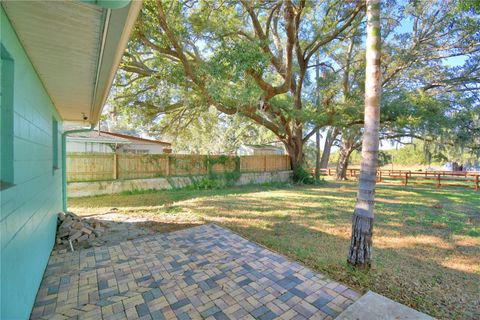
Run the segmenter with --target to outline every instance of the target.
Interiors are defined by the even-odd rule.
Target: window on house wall
[[[0,173],[0,190],[8,188],[14,184],[14,147],[13,143],[14,135],[14,112],[13,108],[14,64],[13,60],[3,45],[0,45],[1,55],[1,66],[0,117],[0,156],[1,160]]]
[[[53,169],[55,170],[59,168],[59,162],[58,143],[58,122],[54,117],[52,120],[52,153],[53,165]]]

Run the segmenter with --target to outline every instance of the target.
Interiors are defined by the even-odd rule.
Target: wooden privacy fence
[[[156,155],[114,154],[98,153],[67,153],[67,182],[94,181],[145,178],[192,175],[202,175],[211,173],[240,172],[263,172],[291,170],[289,155],[257,155],[249,156],[199,155],[166,154]]]
[[[480,172],[448,171],[422,171],[400,170],[377,170],[377,182],[386,182],[394,180],[399,180],[405,185],[411,184],[420,185],[433,185],[439,188],[443,186],[456,186],[473,188],[478,192],[480,188]],[[357,178],[360,173],[360,169],[347,169],[347,176]],[[321,169],[321,174],[326,175],[335,175],[336,171],[335,169]]]

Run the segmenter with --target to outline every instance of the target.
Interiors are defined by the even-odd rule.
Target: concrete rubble
[[[77,248],[83,248],[98,244],[94,241],[99,238],[106,230],[104,225],[100,222],[96,220],[91,220],[83,219],[71,212],[64,213],[62,212],[58,214],[57,229],[56,242],[59,253],[62,253],[68,250],[73,251]]]

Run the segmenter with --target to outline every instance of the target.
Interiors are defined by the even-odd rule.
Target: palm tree
[[[355,206],[352,227],[351,243],[348,257],[348,261],[351,265],[368,268],[371,266],[372,254],[372,239],[374,215],[374,197],[376,181],[376,171],[378,154],[379,142],[380,98],[381,83],[380,56],[380,43],[381,39],[380,34],[380,0],[366,0],[367,24],[366,67],[365,96],[364,133],[362,147],[362,158],[357,197],[357,201]]]

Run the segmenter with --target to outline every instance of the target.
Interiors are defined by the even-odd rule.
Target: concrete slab
[[[425,314],[408,307],[371,291],[369,291],[340,314],[335,320],[387,320],[391,319],[400,320],[432,320],[433,318]]]

